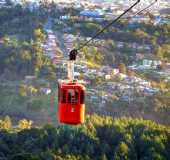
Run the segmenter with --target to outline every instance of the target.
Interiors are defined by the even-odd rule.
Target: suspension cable
[[[140,0],[139,0],[130,7],[126,10],[120,15],[115,19],[100,30],[89,40],[84,43],[83,45],[76,49],[71,50],[69,54],[70,58],[70,60],[76,60],[76,57],[78,53],[78,51],[82,49],[90,42],[102,33],[108,28],[115,23],[123,16],[127,13],[139,3],[140,3]],[[128,17],[126,18],[131,18],[137,15],[146,10],[155,4],[158,0],[156,0],[150,4],[146,7],[141,10],[133,15],[134,16]]]
[[[158,0],[156,0],[144,8],[133,15],[133,16],[127,18],[131,18],[139,14],[148,9],[156,3],[157,3]]]
[[[120,15],[115,19],[100,30],[89,40],[87,41],[81,46],[77,49],[76,48],[77,51],[82,49],[90,42],[102,33],[108,28],[116,22],[123,16],[127,13],[139,3],[140,3],[140,0],[136,0],[138,1],[136,2],[130,7],[126,10]]]
[[[132,18],[136,16],[144,11],[145,11],[155,4],[156,2],[157,4],[157,0],[156,0],[141,10],[137,12],[133,15],[129,17],[126,18]]]

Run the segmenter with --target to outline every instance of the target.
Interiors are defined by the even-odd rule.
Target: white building
[[[6,1],[4,0],[0,0],[0,7],[2,7],[6,6]]]

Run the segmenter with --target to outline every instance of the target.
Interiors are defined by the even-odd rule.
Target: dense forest
[[[19,5],[12,6],[8,8],[1,8],[0,13],[0,24],[1,22],[0,31],[0,75],[6,79],[13,80],[23,79],[27,75],[34,75],[37,77],[51,77],[55,77],[55,73],[53,73],[55,69],[50,60],[44,55],[44,51],[41,44],[43,44],[46,38],[46,36],[43,30],[43,26],[46,22],[48,16],[44,15],[46,13],[42,6],[36,10],[30,11],[29,8],[23,6]]]
[[[114,119],[110,117],[101,117],[97,115],[92,115],[87,117],[85,125],[79,126],[71,126],[61,125],[56,128],[50,125],[47,125],[42,128],[31,128],[31,121],[21,120],[16,128],[12,129],[11,125],[12,125],[9,117],[7,117],[3,120],[0,121],[0,159],[9,160],[56,160],[91,160],[89,159],[104,160],[110,159],[119,160],[170,160],[170,128],[168,127],[157,124],[151,121],[147,121],[142,119],[134,119],[128,118]]]

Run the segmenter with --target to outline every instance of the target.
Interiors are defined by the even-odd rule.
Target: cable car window
[[[68,103],[71,103],[71,94],[72,93],[68,92]]]
[[[61,91],[61,100],[60,98],[61,103],[66,103],[66,90],[62,90],[64,91]]]
[[[79,94],[78,90],[75,90],[75,92],[76,104],[78,104],[79,100]]]
[[[84,104],[85,96],[83,89],[80,94],[80,104]]]
[[[78,98],[79,92],[77,90],[73,89],[68,89],[68,103],[71,104],[77,104],[78,102]]]

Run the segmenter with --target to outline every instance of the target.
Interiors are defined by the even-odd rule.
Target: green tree
[[[27,86],[25,85],[21,85],[19,88],[19,95],[23,97],[26,97],[27,95]]]
[[[126,74],[126,67],[124,63],[120,63],[118,67],[120,73]]]
[[[21,130],[25,129],[29,129],[33,126],[32,125],[33,122],[29,120],[23,119],[24,120],[20,120],[18,123],[18,128]]]
[[[11,120],[9,116],[5,116],[4,120],[0,120],[0,129],[3,129],[8,130],[12,129],[12,124]]]
[[[159,46],[156,51],[156,55],[159,59],[163,60],[164,55],[163,51],[164,52],[162,48]]]
[[[126,143],[122,142],[121,142],[116,149],[114,157],[115,160],[130,160],[129,157],[129,149]]]
[[[139,38],[144,39],[149,37],[149,35],[144,31],[140,29],[136,29],[136,32],[135,30],[134,35],[138,37]]]
[[[43,42],[45,40],[45,36],[40,28],[39,29],[35,29],[34,32],[34,36],[36,40],[36,41],[41,42]]]

